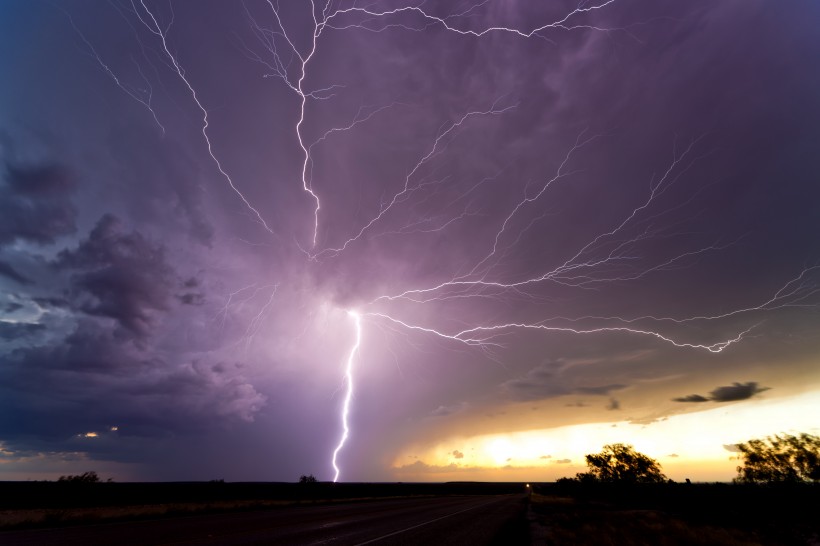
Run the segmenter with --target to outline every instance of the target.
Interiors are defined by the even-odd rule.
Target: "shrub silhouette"
[[[798,437],[789,434],[771,436],[764,439],[753,439],[738,445],[742,465],[737,467],[738,475],[735,481],[743,483],[783,483],[816,482],[820,481],[820,437],[802,432]]]
[[[97,473],[93,471],[89,471],[79,475],[64,475],[59,477],[58,482],[69,483],[98,483],[101,481]]]
[[[661,483],[666,481],[666,476],[662,473],[660,464],[653,459],[637,451],[630,445],[618,443],[605,445],[600,453],[586,455],[586,460],[589,472],[576,474],[576,479],[582,483],[595,482],[626,483]]]
[[[316,483],[317,479],[311,474],[309,475],[304,475],[300,476],[299,481],[299,483],[304,484]]]

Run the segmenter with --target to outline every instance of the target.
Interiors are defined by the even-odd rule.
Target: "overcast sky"
[[[310,2],[139,0],[33,2],[14,0],[0,4],[0,466],[0,479],[45,479],[92,470],[117,480],[295,480],[303,473],[338,480],[553,479],[583,470],[583,456],[608,442],[625,441],[658,460],[675,479],[732,479],[735,443],[779,432],[817,432],[820,397],[820,183],[820,7],[816,2],[603,0],[595,2],[351,2]]]

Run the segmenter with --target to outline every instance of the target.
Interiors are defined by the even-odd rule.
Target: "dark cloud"
[[[570,459],[564,458],[566,459],[559,459],[552,462],[555,464],[569,464],[571,463],[571,459]]]
[[[698,394],[693,394],[681,397],[673,398],[673,401],[680,402],[705,402],[709,401],[709,398],[703,396]]]
[[[618,410],[622,409],[620,403],[617,399],[613,398],[611,398],[609,402],[606,406],[606,409],[610,411]]]
[[[30,336],[42,331],[45,330],[45,326],[41,324],[12,322],[0,321],[0,339],[8,341],[16,340]]]
[[[0,185],[0,246],[9,244],[17,240],[40,244],[52,244],[60,237],[76,232],[76,209],[68,198],[75,185],[72,176],[65,168],[53,165],[28,167],[14,167],[7,164]]]
[[[149,334],[152,324],[152,313],[169,309],[174,276],[173,270],[166,260],[164,249],[136,232],[127,233],[121,221],[112,215],[104,215],[85,240],[75,250],[62,250],[55,263],[59,269],[71,272],[72,300],[76,309],[93,316],[107,317],[116,321],[122,330],[138,338],[143,338]]]
[[[35,303],[40,307],[44,309],[53,309],[68,308],[70,307],[70,303],[67,299],[59,297],[33,297],[32,300]]]
[[[673,398],[673,401],[690,403],[689,402],[699,403],[709,401],[722,402],[727,402],[744,400],[752,398],[754,395],[771,389],[768,387],[759,387],[757,382],[740,383],[736,382],[731,385],[718,387],[711,391],[708,397],[697,394],[693,394],[681,397]]]
[[[32,281],[16,271],[12,265],[4,261],[0,260],[0,276],[5,277],[23,285],[27,285],[32,284]]]
[[[100,218],[88,235],[73,247],[60,251],[51,262],[40,261],[41,274],[63,276],[65,289],[43,287],[37,296],[17,295],[6,304],[6,312],[31,310],[38,322],[0,322],[0,339],[16,341],[14,348],[0,356],[0,437],[20,450],[42,450],[79,449],[98,454],[117,449],[112,442],[100,442],[100,433],[82,446],[63,445],[85,432],[107,430],[116,422],[120,438],[159,437],[203,432],[218,423],[233,420],[252,421],[267,400],[243,374],[243,366],[200,355],[190,356],[187,346],[179,349],[167,344],[160,350],[155,333],[159,324],[170,324],[179,303],[204,304],[205,293],[173,294],[179,286],[198,288],[199,282],[181,281],[164,247],[135,230],[128,230],[120,219],[108,214]],[[27,195],[41,196],[64,187],[50,188],[43,177],[24,179]],[[107,456],[123,459],[131,456],[121,452]]]
[[[572,394],[599,396],[606,396],[614,391],[626,388],[628,385],[620,383],[611,383],[600,385],[576,385],[577,379],[570,374],[563,371],[564,361],[548,361],[531,369],[523,376],[507,381],[501,385],[501,390],[513,399],[522,401],[543,399]],[[580,405],[576,407],[584,407]]]
[[[24,308],[24,305],[16,302],[9,302],[3,306],[0,310],[4,313],[9,314],[13,313],[18,310]]]
[[[205,295],[201,293],[187,293],[175,295],[176,297],[182,304],[189,305],[204,305],[205,301]]]
[[[710,399],[719,402],[724,402],[745,400],[750,398],[759,393],[770,390],[770,387],[759,387],[757,382],[740,383],[736,382],[729,386],[720,386],[710,392]]]
[[[6,165],[6,182],[13,193],[20,196],[32,197],[41,196],[62,196],[72,191],[77,185],[76,181],[71,173],[63,167],[51,164],[52,165],[41,165],[30,167],[17,167],[10,165]]]
[[[739,453],[740,451],[738,444],[723,444],[723,448],[727,451],[734,453]]]
[[[553,457],[550,455],[542,455],[544,456],[540,456],[539,459],[549,459]]]
[[[463,459],[464,457],[464,453],[458,450],[455,450],[451,453],[454,458],[459,459]]]
[[[16,350],[7,357],[0,375],[2,398],[0,402],[0,434],[5,438],[35,444],[39,441],[64,439],[82,432],[103,430],[115,422],[119,427],[119,433],[131,436],[157,436],[206,430],[219,420],[237,418],[251,421],[266,399],[239,373],[226,374],[213,371],[217,366],[194,360],[167,361],[118,338],[109,328],[87,319],[68,337],[50,345]]]

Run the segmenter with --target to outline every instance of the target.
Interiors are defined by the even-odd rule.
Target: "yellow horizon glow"
[[[789,397],[724,404],[706,410],[671,416],[648,425],[631,424],[625,421],[574,425],[554,428],[467,437],[455,435],[431,445],[411,446],[395,459],[392,470],[397,477],[437,481],[453,479],[509,480],[518,475],[530,477],[524,479],[552,480],[565,476],[570,477],[586,468],[584,455],[599,452],[604,444],[625,443],[660,462],[666,475],[675,480],[690,478],[696,481],[728,481],[735,477],[738,463],[735,454],[723,447],[753,439],[783,433],[807,432],[816,434],[820,425],[816,410],[820,405],[820,390]],[[453,455],[456,449],[464,454],[459,459]]]

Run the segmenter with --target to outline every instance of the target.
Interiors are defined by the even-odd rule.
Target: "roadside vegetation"
[[[534,541],[557,546],[562,545],[803,545],[820,543],[820,519],[816,516],[820,502],[820,438],[809,434],[783,435],[746,441],[738,445],[738,475],[733,483],[676,483],[663,475],[660,463],[624,444],[605,445],[601,452],[586,456],[588,471],[552,484],[535,485],[531,499]]]

